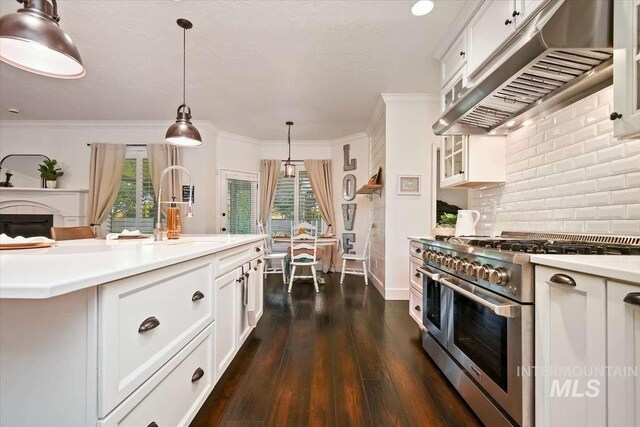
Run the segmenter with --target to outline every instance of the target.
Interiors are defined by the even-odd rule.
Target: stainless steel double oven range
[[[467,245],[434,241],[425,244],[423,268],[419,269],[423,277],[423,325],[427,328],[422,337],[424,348],[483,422],[491,426],[514,425],[527,426],[533,424],[533,378],[519,376],[519,367],[533,365],[533,271],[527,254],[495,251]]]

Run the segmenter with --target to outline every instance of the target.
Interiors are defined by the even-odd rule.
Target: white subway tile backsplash
[[[640,221],[636,220],[611,220],[611,233],[616,234],[631,234],[635,235],[640,234]]]
[[[618,144],[598,151],[597,154],[599,163],[603,163],[609,161],[624,158],[625,154],[624,146],[622,144]]]
[[[611,205],[607,206],[598,206],[598,219],[624,219],[626,216],[626,205]]]
[[[631,155],[631,156],[618,160],[611,162],[611,174],[620,174],[630,172],[635,172],[640,170],[640,155]],[[610,148],[616,148],[615,146]]]
[[[595,124],[577,130],[573,135],[573,141],[578,142],[588,140],[597,136],[597,128]]]
[[[611,192],[606,191],[606,192],[590,193],[585,195],[585,205],[590,206],[596,206],[605,205],[610,202],[610,198]]]
[[[585,232],[590,233],[610,233],[611,221],[593,221],[586,221],[585,226]]]
[[[552,232],[550,231],[629,234],[640,234],[640,140],[622,141],[612,138],[613,126],[608,117],[612,101],[612,88],[609,87],[539,121],[533,119],[534,124],[507,135],[507,176],[506,183],[469,191],[469,208],[482,211],[483,219],[476,229],[480,233],[489,233],[493,227],[502,230]],[[498,206],[498,213],[493,210],[494,204]]]
[[[578,156],[573,159],[574,163],[574,167],[584,167],[594,165],[597,163],[597,153],[589,153],[582,155]]]
[[[612,176],[600,178],[598,180],[598,191],[607,190],[613,190],[624,189],[626,185],[626,180],[624,175],[619,175],[615,176]]]
[[[640,188],[633,188],[629,189],[621,190],[611,192],[611,203],[622,204],[627,204],[640,203]]]

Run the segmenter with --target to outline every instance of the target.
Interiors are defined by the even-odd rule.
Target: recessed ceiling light
[[[20,113],[20,110],[18,108],[11,107],[9,108],[6,109],[11,113],[18,114]]]
[[[506,124],[507,127],[513,127],[517,122],[514,120],[510,120],[512,121],[508,121]]]
[[[413,5],[411,9],[412,14],[416,16],[422,16],[427,14],[433,10],[434,6],[434,2],[431,0],[417,0]]]

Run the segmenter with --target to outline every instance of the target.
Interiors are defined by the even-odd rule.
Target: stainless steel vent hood
[[[442,115],[433,126],[435,135],[464,134],[505,134],[522,126],[525,121],[543,112],[550,113],[582,98],[612,83],[613,21],[613,1],[602,0],[553,0],[543,7],[540,12],[515,33],[512,37],[469,78],[465,91]]]

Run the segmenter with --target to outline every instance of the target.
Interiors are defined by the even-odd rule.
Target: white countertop
[[[137,240],[115,240],[93,239],[62,241],[50,248],[0,251],[0,298],[49,298],[105,283],[225,250],[261,240],[263,235],[188,235],[178,240],[155,242],[151,239]]]
[[[627,282],[640,285],[640,256],[626,255],[558,255],[535,254],[530,256],[530,261],[536,264],[565,269]]]

